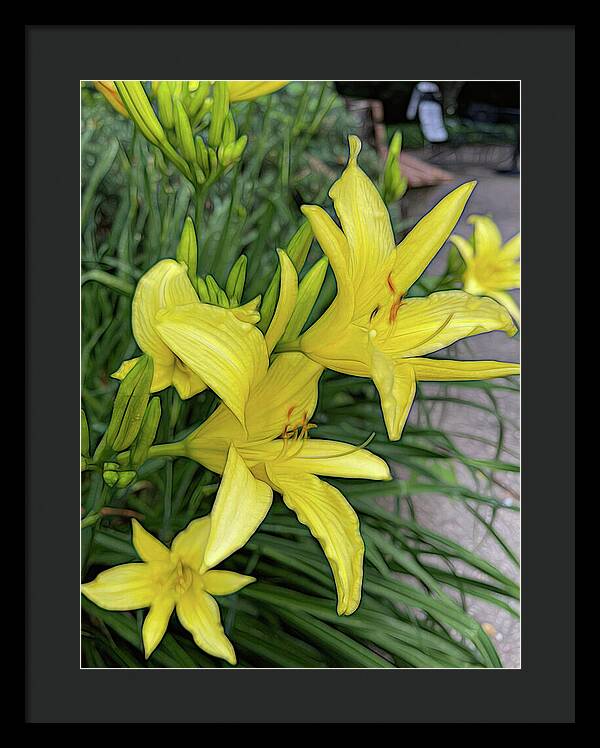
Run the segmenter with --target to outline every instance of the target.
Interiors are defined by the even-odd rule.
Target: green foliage
[[[517,461],[507,462],[503,441],[507,421],[497,405],[497,393],[518,397],[515,383],[470,382],[418,393],[418,424],[407,427],[401,442],[388,442],[375,391],[370,381],[325,372],[316,417],[320,436],[359,443],[375,433],[369,448],[394,465],[402,465],[403,477],[386,484],[363,481],[334,481],[357,510],[366,547],[365,574],[362,603],[354,616],[336,616],[334,580],[324,555],[306,528],[278,500],[249,544],[224,565],[260,580],[235,595],[220,599],[225,630],[234,643],[242,667],[501,667],[499,657],[482,627],[468,612],[468,598],[482,600],[517,616],[518,585],[479,555],[418,523],[412,509],[419,496],[434,492],[466,505],[513,564],[518,559],[493,526],[497,512],[517,511],[516,501],[510,508],[493,491],[503,472],[518,470]],[[89,87],[82,88],[82,396],[83,400],[82,443],[86,457],[104,449],[100,439],[109,425],[119,383],[110,376],[124,360],[139,355],[131,331],[131,298],[138,278],[158,259],[180,255],[193,265],[191,222],[179,246],[186,219],[193,216],[198,247],[197,269],[204,292],[237,304],[266,293],[277,269],[277,247],[308,254],[306,273],[323,257],[316,242],[306,245],[300,204],[328,204],[327,192],[347,159],[347,135],[358,127],[329,83],[294,83],[275,94],[234,106],[238,131],[249,136],[243,159],[204,192],[197,192],[157,148],[135,133],[133,123],[117,114]],[[135,560],[128,517],[142,515],[145,528],[167,542],[192,519],[210,512],[220,477],[185,459],[144,459],[149,434],[162,443],[183,437],[217,407],[215,398],[208,390],[183,404],[172,387],[152,398],[139,432],[120,434],[120,442],[134,452],[137,473],[124,479],[118,463],[107,463],[113,486],[103,480],[102,467],[82,473],[82,576],[87,580],[104,567]],[[84,667],[230,667],[200,651],[174,617],[161,644],[146,663],[141,642],[141,614],[104,611],[83,599],[82,655]],[[474,459],[458,445],[457,436],[436,425],[430,413],[435,404],[453,402],[486,414],[498,428],[491,460]],[[304,286],[307,295],[320,292],[313,317],[328,305],[336,288],[329,269],[321,288],[325,262]],[[381,169],[373,150],[365,146],[362,167],[376,180]],[[426,279],[423,285],[439,286],[440,279]],[[148,391],[139,391],[139,398],[148,403]],[[404,226],[395,225],[398,239]]]

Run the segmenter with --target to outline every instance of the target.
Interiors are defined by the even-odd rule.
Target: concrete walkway
[[[461,151],[456,159],[436,158],[435,163],[452,172],[457,178],[440,186],[409,191],[404,198],[405,213],[409,216],[421,216],[457,185],[476,178],[478,184],[457,227],[456,232],[468,237],[472,231],[466,219],[473,213],[490,214],[498,225],[505,241],[520,230],[520,181],[518,176],[499,175],[494,171],[498,161],[497,148],[491,149],[494,153],[481,149],[474,151],[471,147],[468,162],[461,160]],[[414,498],[420,523],[454,539],[464,546],[479,553],[509,577],[519,580],[519,572],[496,541],[460,502],[440,496],[429,495]],[[498,427],[494,416],[474,408],[446,403],[432,412],[446,431],[467,434],[472,438],[459,437],[455,440],[461,449],[474,458],[495,458],[494,448],[476,440],[480,438],[496,440]],[[470,602],[470,612],[489,630],[506,668],[520,668],[520,626],[517,620],[494,606],[476,600]],[[520,334],[510,339],[503,333],[490,333],[470,338],[468,352],[460,342],[460,356],[464,358],[520,361]],[[498,393],[499,408],[504,416],[515,423],[507,426],[505,437],[506,450],[501,458],[514,463],[519,458],[519,398],[512,393]],[[497,516],[493,526],[519,557],[520,543],[520,514],[502,509]],[[495,486],[493,492],[496,497],[517,504],[520,494],[519,474],[505,472],[500,478],[505,488]],[[429,267],[434,272],[440,272],[445,268],[448,243]],[[473,400],[489,405],[489,401],[482,393],[466,391]],[[424,158],[432,157],[430,152],[414,152],[418,156]],[[427,385],[428,391],[435,392],[438,385]],[[418,415],[414,407],[410,419],[415,420]],[[468,484],[469,474],[460,477]],[[461,390],[459,396],[466,398],[465,390]],[[472,158],[472,152],[477,153],[477,158]]]

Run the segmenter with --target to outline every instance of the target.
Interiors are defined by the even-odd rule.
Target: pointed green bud
[[[232,156],[233,150],[233,144],[226,145],[222,144],[217,151],[218,160],[221,167],[225,169],[232,164],[233,160]]]
[[[212,148],[216,148],[221,144],[223,131],[226,119],[229,109],[229,89],[226,81],[216,81],[213,87],[213,101],[211,119],[208,137],[208,143]]]
[[[190,96],[188,104],[188,110],[189,114],[192,119],[199,113],[205,103],[208,94],[210,89],[210,85],[209,81],[198,81],[198,85],[192,92],[190,89]]]
[[[208,151],[202,138],[199,134],[195,139],[196,147],[196,153],[197,161],[206,176],[210,173],[210,166],[208,154]]]
[[[168,128],[173,128],[175,123],[174,118],[173,102],[171,90],[167,82],[161,81],[158,86],[157,95],[158,108],[159,118],[163,125]]]
[[[400,154],[402,142],[402,134],[400,130],[397,130],[394,134],[390,142],[389,151],[388,155],[392,155],[396,159]]]
[[[145,137],[153,144],[159,146],[167,140],[165,132],[152,107],[143,86],[140,81],[115,81],[120,96],[132,119]]]
[[[402,138],[400,131],[396,131],[391,140],[384,169],[382,190],[381,191],[384,201],[388,204],[401,198],[407,190],[407,180],[401,173],[399,158],[401,148]]]
[[[242,297],[245,283],[247,267],[247,256],[242,254],[234,264],[227,279],[226,284],[225,291],[233,306],[239,305]]]
[[[181,151],[186,160],[191,164],[196,163],[196,149],[191,124],[182,103],[177,99],[174,104],[175,130]]]
[[[140,81],[115,81],[119,94],[132,119],[147,140],[161,149],[163,152],[188,179],[192,179],[192,174],[190,168],[169,142],[165,132],[149,100],[145,90]]]
[[[129,447],[139,432],[143,416],[147,406],[153,377],[153,363],[151,357],[144,354],[122,381],[116,396],[110,421],[105,435],[107,446],[118,452]]]
[[[236,131],[236,127],[234,119],[230,110],[227,115],[223,129],[222,140],[222,144],[226,145],[233,144],[235,141],[237,136]]]
[[[207,283],[202,277],[198,276],[197,279],[197,289],[200,300],[204,303],[210,303],[210,295],[208,289]]]
[[[196,287],[198,253],[197,240],[193,220],[188,216],[185,221],[181,237],[177,249],[176,255],[177,261],[186,265],[188,272],[188,276],[193,286]]]
[[[304,221],[292,238],[289,243],[286,251],[299,274],[304,264],[312,243],[313,237],[312,230],[308,221]],[[260,311],[261,317],[258,327],[264,333],[267,329],[273,316],[279,292],[280,276],[281,271],[279,264],[263,297]]]
[[[244,134],[236,141],[233,147],[233,160],[236,161],[240,159],[244,151],[248,141],[248,136]]]
[[[321,290],[324,281],[328,266],[328,261],[327,257],[321,257],[306,274],[299,285],[297,302],[283,335],[281,341],[295,340],[300,334],[308,319]]]
[[[290,241],[286,250],[288,255],[292,261],[298,273],[302,270],[312,243],[313,235],[311,227],[308,221],[304,221]]]
[[[218,295],[220,288],[212,275],[207,275],[205,279],[208,291],[210,302],[214,304],[218,304]]]
[[[197,128],[200,124],[205,116],[212,110],[213,103],[213,99],[211,97],[207,97],[198,111],[193,117],[192,123],[194,128]]]
[[[85,412],[81,408],[81,437],[80,441],[81,447],[81,455],[84,457],[89,457],[90,453],[90,445],[89,428]]]
[[[230,306],[229,300],[226,294],[223,290],[219,288],[217,295],[217,299],[218,305],[224,308],[229,308]]]
[[[219,165],[217,153],[214,149],[209,147],[208,149],[209,163],[209,173],[211,176],[216,175],[219,171]]]
[[[155,439],[161,416],[161,406],[159,397],[153,397],[150,401],[144,415],[139,432],[131,447],[130,454],[130,463],[133,468],[137,470],[146,460],[149,448],[151,447]]]
[[[105,483],[110,487],[114,487],[117,483],[119,479],[119,465],[115,463],[106,462],[108,463],[104,463],[102,476]]]
[[[195,179],[198,185],[202,185],[206,181],[206,177],[204,173],[196,161],[192,166]]]
[[[116,487],[121,489],[126,487],[131,484],[136,477],[136,471],[125,471],[118,474],[116,483]]]
[[[169,81],[168,84],[170,88],[172,95],[173,100],[181,98],[184,92],[184,85],[183,81]]]

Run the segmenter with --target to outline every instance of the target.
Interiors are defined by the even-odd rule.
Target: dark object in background
[[[384,116],[386,124],[394,124],[407,121],[406,113],[413,89],[416,82],[403,82],[395,81],[389,82],[367,81],[344,81],[335,83],[336,89],[341,95],[351,98],[368,99],[376,99],[381,101],[384,107]]]
[[[510,167],[497,170],[501,173],[514,175],[519,173],[518,165],[520,150],[519,140],[520,116],[520,82],[466,82],[457,97],[457,115],[477,123],[502,124],[511,124],[515,129],[517,134]]]
[[[520,82],[484,82],[478,81],[476,82],[464,82],[457,97],[457,115],[461,117],[472,118],[470,113],[481,111],[483,118],[487,112],[488,119],[482,119],[478,121],[503,122],[501,111],[506,110],[519,110],[520,104]]]
[[[514,111],[518,112],[520,104],[520,86],[518,81],[463,82],[459,81],[432,81],[440,87],[444,111],[448,114],[483,122],[514,123]],[[334,83],[339,94],[347,97],[363,99],[377,99],[383,103],[385,122],[390,125],[408,122],[407,111],[412,93],[418,81],[403,82],[399,81],[386,82],[370,81],[345,81]]]

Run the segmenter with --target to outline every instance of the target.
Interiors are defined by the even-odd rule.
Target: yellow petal
[[[192,635],[197,646],[211,655],[224,659],[233,665],[237,664],[235,652],[231,643],[226,636],[221,624],[219,608],[215,600],[204,590],[201,579],[198,575],[194,575],[193,582],[187,591],[181,596],[176,605],[177,614],[181,623]]]
[[[493,255],[499,252],[502,244],[502,236],[497,226],[489,216],[473,215],[469,217],[468,222],[474,226],[474,241],[476,254],[482,257]]]
[[[395,363],[387,355],[375,350],[372,361],[372,379],[379,393],[382,411],[389,439],[394,441],[399,439],[413,403],[416,391],[416,381],[413,368],[409,365],[402,362]]]
[[[333,303],[325,313],[300,339],[301,350],[309,357],[323,366],[339,372],[357,376],[369,376],[370,360],[370,348],[367,328],[357,324],[343,324],[343,314],[337,314],[340,307],[337,296]]]
[[[258,296],[241,306],[231,308],[232,313],[240,320],[252,324],[257,324],[260,320],[260,315],[259,308],[261,300],[261,295]]]
[[[136,519],[132,519],[132,539],[134,547],[139,557],[145,562],[158,561],[169,561],[170,555],[169,549],[155,537],[145,530],[142,526]]]
[[[251,583],[257,581],[254,577],[223,570],[209,570],[203,575],[202,580],[206,590],[209,594],[223,596],[235,593]]]
[[[484,264],[488,267],[479,267],[476,263],[473,269],[473,275],[478,282],[485,296],[489,291],[506,290],[517,288],[520,286],[520,264],[513,262],[508,262],[504,261],[501,254],[494,258],[495,261],[493,265],[486,260]]]
[[[290,319],[297,301],[298,291],[298,282],[297,273],[293,264],[287,253],[280,249],[277,250],[281,269],[279,295],[277,303],[272,320],[265,334],[265,340],[269,353],[272,351],[276,344],[282,336]]]
[[[167,259],[156,263],[138,282],[132,303],[132,324],[134,336],[141,350],[151,355],[155,364],[169,366],[173,364],[173,355],[167,344],[161,338],[156,328],[156,318],[159,311],[173,305],[188,304],[199,300],[187,276],[186,268],[174,260]]]
[[[400,306],[392,332],[388,337],[381,336],[380,349],[393,358],[421,356],[444,348],[461,339],[486,332],[501,330],[512,336],[517,330],[505,308],[492,299],[477,297],[462,291],[442,291],[423,297],[406,299]]]
[[[310,419],[316,409],[318,394],[318,383],[324,367],[307,358],[301,353],[292,352],[277,355],[264,378],[252,392],[247,405],[248,437],[253,440],[261,440],[281,435],[288,424],[300,423],[303,418]]]
[[[224,470],[230,444],[234,441],[244,441],[246,437],[245,432],[237,420],[226,406],[221,405],[210,418],[183,441],[184,453],[188,458],[194,460],[215,473],[222,474]],[[214,437],[211,428],[213,424],[218,428],[223,427],[224,433],[228,433],[228,425],[232,425],[231,436]],[[219,416],[219,424],[213,420],[213,416]]]
[[[423,358],[412,358],[405,361],[413,367],[417,381],[466,381],[490,379],[520,374],[520,364],[514,363],[491,361],[465,361]]]
[[[515,260],[520,257],[521,249],[521,238],[520,233],[512,238],[506,242],[501,251],[501,255],[507,259]]]
[[[232,444],[229,451],[226,465],[211,513],[211,526],[204,559],[207,568],[212,568],[243,546],[254,533],[265,517],[272,503],[272,491],[270,487],[254,477]]]
[[[303,440],[296,445],[290,444],[288,449],[277,461],[277,465],[290,471],[308,472],[318,475],[348,478],[358,478],[376,480],[387,480],[391,479],[390,471],[385,461],[365,449],[357,449],[349,444],[335,441],[310,438]],[[282,443],[278,440],[268,446],[275,457],[282,453]]]
[[[92,582],[82,585],[81,589],[84,595],[98,606],[110,610],[123,611],[149,607],[160,590],[160,586],[157,582],[157,575],[151,564],[141,563],[130,563],[117,566],[102,572]]]
[[[357,136],[349,136],[350,155],[348,164],[341,177],[334,183],[329,193],[334,202],[334,206],[350,248],[350,258],[351,274],[355,282],[360,286],[369,286],[370,277],[384,266],[396,247],[388,211],[376,187],[358,165],[357,160],[362,144]]]
[[[338,596],[337,615],[349,615],[354,612],[360,603],[362,582],[364,546],[360,533],[358,517],[350,505],[338,490],[313,475],[300,473],[271,466],[267,466],[269,477],[281,492],[285,503],[309,529],[311,533],[320,543],[333,571]]]
[[[245,407],[252,384],[263,378],[268,366],[268,354],[263,336],[256,327],[240,320],[228,309],[198,302],[162,310],[158,315],[157,329],[161,338],[181,361],[216,393],[231,410],[243,426],[245,422]]]
[[[505,291],[490,291],[489,295],[505,307],[519,326],[521,324],[519,307],[511,295]]]
[[[275,92],[285,86],[290,81],[227,81],[229,92],[229,98],[231,102],[236,102],[250,100],[268,94]]]
[[[349,271],[350,255],[350,250],[347,239],[344,234],[329,215],[321,207],[312,205],[303,205],[301,210],[308,220],[314,235],[324,253],[327,257],[334,273],[338,288],[338,295],[343,297],[345,303],[351,305],[354,293]],[[352,307],[349,312],[348,320],[352,318]]]
[[[410,232],[398,246],[395,263],[392,273],[394,285],[399,292],[406,292],[420,276],[447,239],[455,226],[476,183],[474,181],[462,185],[454,190],[436,205]]]
[[[162,594],[155,598],[145,619],[142,629],[142,636],[144,647],[145,658],[148,659],[162,639],[167,629],[171,615],[175,606],[175,601],[170,593]]]
[[[171,380],[181,399],[188,399],[205,390],[207,386],[203,379],[192,371],[186,365],[182,365],[176,360],[172,370]]]
[[[204,556],[210,530],[211,520],[209,515],[192,521],[188,525],[185,530],[181,531],[174,539],[171,546],[171,551],[172,557],[181,560],[184,565],[188,566],[197,572],[204,567]]]
[[[453,243],[459,251],[465,264],[468,266],[473,259],[474,255],[474,250],[472,245],[470,242],[459,235],[455,234],[450,236],[449,241]]]

